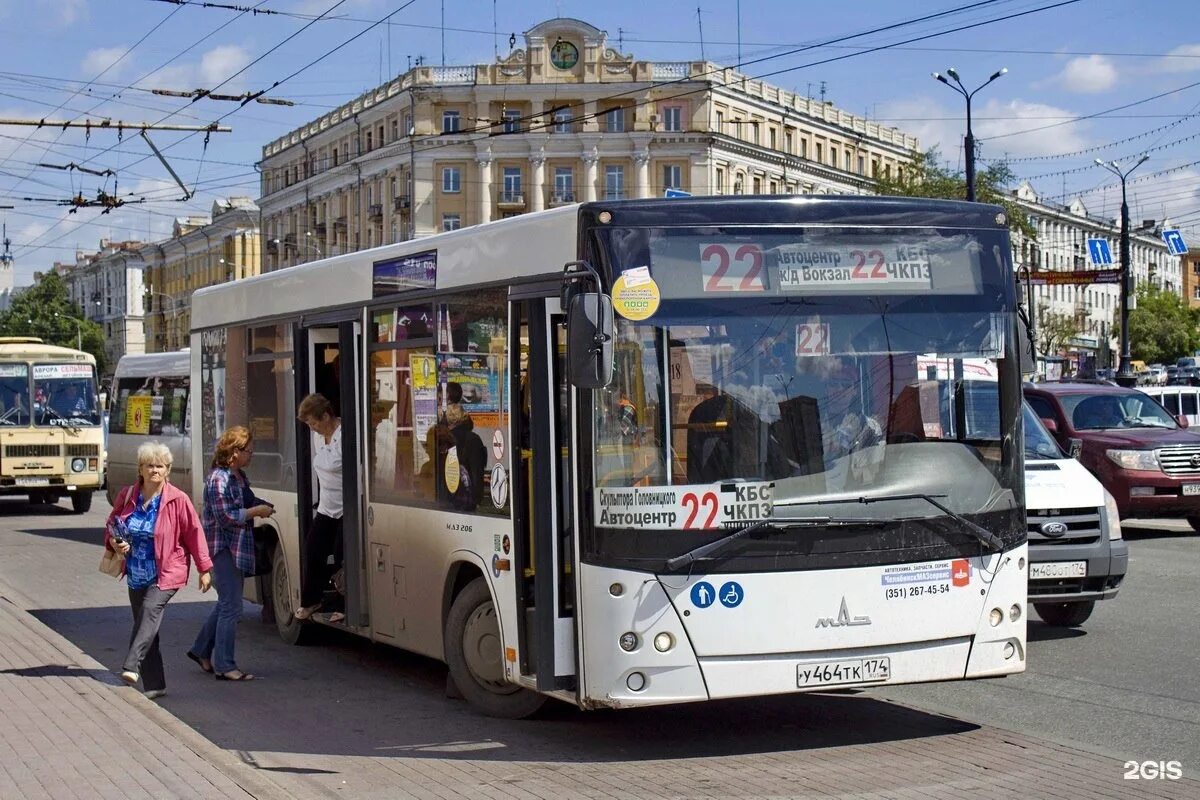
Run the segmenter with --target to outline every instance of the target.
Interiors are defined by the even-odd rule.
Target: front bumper
[[[1031,540],[1029,547],[1030,564],[1083,561],[1087,564],[1087,575],[1081,578],[1030,579],[1028,589],[1029,602],[1083,602],[1110,599],[1116,596],[1127,572],[1128,562],[1128,545],[1123,539],[1105,540],[1089,544],[1039,544]]]

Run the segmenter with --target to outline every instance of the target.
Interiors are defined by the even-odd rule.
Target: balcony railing
[[[410,198],[406,195],[404,196],[398,196],[393,198],[393,210],[397,212],[407,210],[410,208]]]
[[[347,228],[347,216],[340,216],[334,220],[334,225],[335,229],[339,229],[345,231]]]
[[[368,217],[374,219],[382,218],[383,214],[383,204],[372,204],[368,206]]]
[[[525,197],[523,193],[519,191],[500,191],[498,198],[498,204],[512,206],[525,206]]]
[[[566,192],[558,192],[550,194],[549,203],[550,206],[556,206],[574,203],[576,199],[574,191],[568,191]]]

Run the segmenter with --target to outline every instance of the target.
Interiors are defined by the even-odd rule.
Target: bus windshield
[[[32,371],[34,388],[34,423],[39,426],[100,425],[100,415],[97,399],[94,368],[87,364],[63,363],[35,364]]]
[[[713,530],[744,525],[772,515],[772,501],[794,505],[787,515],[875,523],[940,515],[936,508],[909,496],[919,491],[934,496],[955,514],[984,514],[1017,508],[1012,489],[1019,480],[1001,443],[1018,429],[1020,408],[1004,409],[996,375],[1011,368],[1004,259],[971,235],[926,233],[889,238],[879,233],[754,234],[713,245],[714,235],[642,233],[642,246],[618,248],[614,304],[620,316],[625,264],[643,281],[648,272],[660,289],[660,303],[650,318],[616,320],[614,382],[595,393],[592,432],[593,522],[597,529],[637,536],[646,531]],[[650,550],[672,555],[695,547],[696,539],[680,538],[673,544],[661,540]],[[874,262],[865,270],[870,290],[856,284],[859,259]],[[718,246],[709,275],[703,254]],[[618,229],[617,241],[638,238]],[[727,283],[744,291],[714,289]],[[684,253],[694,252],[689,272]]]
[[[0,364],[0,425],[11,426],[24,426],[29,424],[31,411],[29,379],[29,367],[25,364]]]

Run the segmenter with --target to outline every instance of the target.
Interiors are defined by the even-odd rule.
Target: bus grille
[[[59,457],[61,453],[59,444],[36,444],[34,445],[6,445],[4,451],[6,457],[11,458],[54,457]]]
[[[67,444],[67,457],[77,457],[99,456],[99,445],[95,444]]]
[[[1163,448],[1156,451],[1162,470],[1169,475],[1200,475],[1200,447],[1192,446]]]
[[[1100,539],[1101,533],[1100,523],[1101,517],[1100,509],[1095,507],[1029,510],[1027,514],[1028,536],[1030,543],[1045,545],[1094,543]],[[1047,536],[1041,528],[1048,523],[1064,523],[1068,528],[1064,534],[1055,537]]]

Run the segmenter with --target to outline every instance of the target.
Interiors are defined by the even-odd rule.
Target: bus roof
[[[313,261],[196,291],[192,299],[192,328],[197,330],[255,319],[282,317],[372,301],[373,265],[377,262],[436,250],[436,289],[448,289],[515,278],[560,272],[564,264],[577,258],[578,205],[574,205],[495,221],[454,231]]]
[[[114,380],[118,380],[124,377],[185,376],[190,375],[190,350],[185,349],[169,352],[125,355],[120,360],[115,371]]]
[[[578,258],[578,232],[581,220],[594,218],[603,211],[611,211],[613,226],[810,225],[893,227],[936,227],[991,230],[1007,229],[1001,206],[934,199],[867,196],[736,196],[661,198],[584,203],[502,219],[454,231],[306,263],[196,291],[192,301],[192,328],[198,330],[252,320],[284,317],[371,302],[374,263],[436,251],[436,289],[445,290],[503,280],[556,273],[568,262]]]
[[[95,357],[88,353],[70,348],[46,344],[33,337],[0,337],[0,361],[75,361],[95,365]]]

